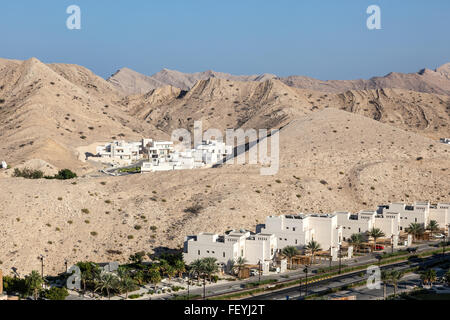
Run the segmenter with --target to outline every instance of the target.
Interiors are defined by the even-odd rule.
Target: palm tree
[[[282,250],[282,254],[288,258],[289,260],[289,264],[291,268],[292,266],[292,258],[298,255],[299,254],[299,250],[296,247],[292,246],[287,246]]]
[[[197,284],[199,284],[200,278],[201,273],[202,275],[203,268],[203,264],[202,260],[198,259],[196,260],[190,264],[190,268],[192,271],[197,277]]]
[[[100,272],[99,266],[96,264],[92,262],[80,262],[76,264],[79,269],[80,269],[81,275],[81,280],[83,283],[83,295],[85,294],[87,287],[87,282],[89,281],[93,281],[99,276]]]
[[[108,272],[102,272],[98,278],[95,290],[100,290],[98,291],[102,292],[106,290],[109,301],[110,299],[110,291],[117,288],[118,286],[118,278],[115,274]]]
[[[404,273],[396,270],[395,270],[390,273],[390,279],[392,283],[394,286],[394,296],[395,298],[397,294],[398,282],[404,277]]]
[[[205,276],[207,275],[209,278],[210,283],[211,283],[211,279],[213,274],[217,273],[219,270],[219,268],[217,264],[217,259],[215,258],[204,258],[206,259],[203,259],[204,266],[203,264]]]
[[[353,234],[349,240],[350,243],[355,247],[355,251],[358,252],[361,246],[364,241],[363,239],[363,235],[360,233],[356,233],[358,234]]]
[[[235,261],[234,268],[237,268],[238,271],[237,272],[239,278],[240,276],[241,271],[247,263],[247,261],[244,257],[240,257]]]
[[[120,278],[120,286],[121,290],[125,291],[126,295],[125,299],[128,299],[128,296],[129,292],[130,292],[136,288],[136,284],[134,280],[128,275],[124,276],[126,277]]]
[[[319,243],[313,240],[311,240],[306,246],[307,251],[309,251],[312,257],[313,263],[315,262],[315,254],[322,249]]]
[[[160,271],[158,266],[154,265],[151,265],[153,266],[149,269],[148,274],[150,281],[153,285],[157,285],[160,281],[161,283],[161,276]]]
[[[387,285],[391,283],[390,273],[386,271],[382,271],[381,276],[381,280],[383,281],[384,291],[383,289],[384,293],[383,296],[385,301],[387,297]]]
[[[378,228],[375,228],[375,227],[371,229],[368,234],[370,234],[368,235],[374,239],[374,247],[376,251],[377,242],[377,239],[381,238],[385,236],[384,232],[380,231],[382,230]]]
[[[413,241],[415,241],[416,240],[418,236],[422,235],[424,232],[423,226],[421,224],[415,223],[411,223],[409,227],[408,227],[406,231],[413,236]]]
[[[433,233],[438,231],[439,229],[439,225],[437,221],[433,220],[432,219],[429,223],[428,227],[427,225],[427,230],[429,230],[431,235],[431,237],[433,237]]]
[[[28,290],[33,294],[34,300],[37,300],[42,289],[42,284],[43,286],[44,281],[40,274],[36,271],[32,271],[31,274],[25,277],[25,283]]]
[[[187,272],[186,271],[186,266],[183,260],[176,260],[174,264],[174,268],[175,268],[179,278],[182,278],[183,273]]]
[[[434,281],[435,283],[437,279],[437,275],[435,270],[433,269],[429,269],[427,270],[421,274],[421,279],[424,284],[429,284],[431,287],[432,288]]]

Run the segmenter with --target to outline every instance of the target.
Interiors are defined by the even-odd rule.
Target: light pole
[[[42,255],[40,255],[39,258],[41,261],[41,277],[44,278],[44,256]]]
[[[392,233],[391,240],[391,248],[392,250],[391,251],[393,255],[394,252],[394,236]]]
[[[342,245],[343,244],[339,243],[339,274],[341,274],[341,266],[342,266],[341,262],[342,258]]]
[[[187,296],[187,300],[191,300],[189,299],[190,297],[190,280],[191,270],[189,270],[188,273],[188,284],[187,291],[188,295]]]
[[[65,258],[64,263],[65,263],[66,275],[68,272],[68,262]]]
[[[260,285],[261,281],[261,261],[260,259],[258,263],[259,267],[259,271],[258,269],[259,273],[258,271],[259,278],[258,282]]]
[[[308,293],[308,267],[306,264],[304,271],[306,275],[305,290],[305,298],[307,297]]]
[[[206,300],[206,276],[204,276],[203,283],[203,300]]]

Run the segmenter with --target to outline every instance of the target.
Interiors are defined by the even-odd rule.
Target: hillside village
[[[195,145],[193,149],[187,149],[179,151],[175,150],[173,141],[154,141],[151,139],[143,139],[139,142],[135,142],[115,141],[106,145],[97,147],[97,154],[87,159],[97,161],[115,166],[129,166],[135,163],[141,162],[140,171],[143,173],[150,172],[180,170],[184,170],[209,167],[224,161],[229,157],[232,157],[233,147],[221,142],[213,140],[207,140]]]

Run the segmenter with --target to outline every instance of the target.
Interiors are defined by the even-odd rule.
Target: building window
[[[293,229],[294,233],[296,230],[295,226]]]
[[[198,252],[199,257],[201,254],[199,249]]]
[[[223,256],[225,259],[226,254],[225,256],[225,252],[223,252]]]

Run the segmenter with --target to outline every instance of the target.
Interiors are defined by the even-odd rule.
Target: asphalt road
[[[309,284],[308,285],[308,295],[323,292],[328,289],[333,288],[339,288],[345,285],[351,284],[367,280],[368,276],[364,270],[340,276],[332,279],[328,279]],[[245,299],[243,300],[276,300],[299,299],[304,296],[306,287],[307,286],[303,285],[297,287],[293,287]],[[435,257],[424,260],[426,262],[418,263],[414,263],[402,262],[387,266],[382,266],[380,270],[399,270],[399,271],[438,261],[443,257]],[[447,254],[447,260],[449,257]],[[364,276],[361,276],[362,272]]]

